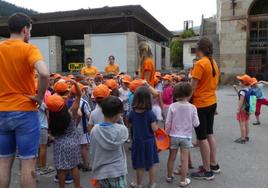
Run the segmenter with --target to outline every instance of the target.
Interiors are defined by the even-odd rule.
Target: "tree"
[[[178,67],[183,68],[183,42],[182,44],[181,39],[189,38],[195,36],[195,34],[193,30],[191,29],[190,29],[183,31],[183,32],[178,39],[173,40],[170,45],[171,53],[171,58],[172,66],[174,67]]]

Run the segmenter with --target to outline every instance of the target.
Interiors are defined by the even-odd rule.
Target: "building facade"
[[[169,41],[172,35],[163,25],[141,6],[133,6],[107,7],[93,9],[83,9],[71,11],[58,12],[30,15],[33,21],[32,39],[29,41],[39,47],[51,72],[61,72],[78,71],[82,68],[85,58],[90,57],[93,59],[93,64],[98,68],[100,72],[103,72],[105,66],[108,62],[108,57],[111,55],[115,56],[116,62],[120,66],[120,70],[126,72],[131,73],[135,72],[138,67],[138,44],[142,41],[147,41],[150,45],[154,56],[155,64],[157,70],[170,69],[170,58]],[[9,35],[7,24],[7,17],[0,17],[0,36],[7,38]]]
[[[235,75],[247,73],[260,79],[268,79],[268,0],[217,0],[217,32],[219,36],[220,59],[219,61],[221,72],[221,80],[223,84],[233,82]]]

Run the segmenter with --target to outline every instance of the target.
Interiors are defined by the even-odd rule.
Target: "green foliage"
[[[178,39],[173,40],[170,45],[171,53],[171,58],[172,66],[174,67],[178,67],[183,68],[183,43],[179,40],[183,39],[188,38],[195,36],[195,34],[193,30],[192,29],[188,29],[183,32]]]
[[[29,15],[36,14],[37,12],[30,9],[26,9],[26,8],[19,7],[13,4],[0,0],[0,16],[9,16],[16,12],[21,12]]]

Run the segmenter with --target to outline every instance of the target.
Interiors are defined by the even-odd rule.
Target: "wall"
[[[36,38],[31,38],[29,42],[29,43],[33,44],[39,48],[48,67],[50,67],[50,60],[49,43],[49,37],[34,37]]]
[[[192,61],[192,60],[196,58],[196,55],[195,54],[191,54],[191,48],[195,47],[197,42],[197,41],[195,42],[184,42],[183,45],[183,60],[184,68],[187,69],[192,67],[193,66]]]
[[[29,42],[37,46],[40,50],[48,67],[50,72],[62,72],[62,59],[61,52],[62,54],[61,45],[61,41],[60,37],[56,36],[50,36],[46,37],[35,37],[31,38]]]
[[[247,40],[248,10],[253,0],[237,0],[237,5],[235,9],[235,16],[233,16],[233,9],[232,11],[230,0],[218,0],[217,4],[218,6],[218,15],[220,18],[218,22],[218,27],[220,46],[220,52],[221,72],[222,74],[221,81],[223,84],[233,82],[234,78],[237,74],[244,74],[246,71],[246,64],[247,58],[246,60],[247,48]]]
[[[122,71],[126,72],[127,70],[127,35],[125,34],[92,34],[94,35],[90,35],[90,39],[89,36],[85,34],[85,55],[91,57],[92,57],[94,65],[98,68],[100,72],[103,72],[108,62],[108,58],[111,54],[115,56],[116,63],[120,66],[120,71]]]

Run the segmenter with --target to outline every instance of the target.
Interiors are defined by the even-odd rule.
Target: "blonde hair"
[[[145,41],[141,42],[140,41],[139,48],[139,66],[142,67],[144,62],[147,58],[152,58],[152,52],[149,44]]]

